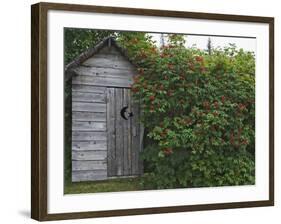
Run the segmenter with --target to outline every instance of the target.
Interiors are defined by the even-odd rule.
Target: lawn
[[[127,191],[131,191],[142,190],[142,187],[140,178],[118,178],[120,179],[116,179],[100,181],[75,182],[71,183],[70,181],[67,181],[65,186],[64,193],[67,194],[91,193],[104,192],[110,192]]]

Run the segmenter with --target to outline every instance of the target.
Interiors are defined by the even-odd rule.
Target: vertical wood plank
[[[122,123],[123,118],[120,115],[120,110],[122,109],[123,105],[123,92],[121,88],[117,88],[115,89],[116,95],[116,99],[115,97],[116,105],[115,115],[116,117],[116,153],[117,171],[117,175],[120,176],[123,174],[123,165],[122,167],[123,159],[123,127]]]
[[[129,175],[129,165],[128,160],[129,162],[129,158],[128,153],[129,155],[128,146],[128,138],[129,134],[128,129],[128,125],[130,121],[130,117],[128,120],[123,119],[122,125],[123,131],[123,175]],[[123,107],[126,106],[128,106],[129,102],[128,101],[128,91],[127,89],[123,89]],[[129,107],[127,110],[129,111]]]
[[[108,171],[108,175],[109,177],[118,175],[117,174],[116,153],[116,143],[115,145],[116,137],[116,129],[115,125],[116,119],[115,114],[116,116],[116,104],[115,89],[113,88],[107,88],[107,148],[108,152],[107,157]]]
[[[127,124],[128,132],[128,137],[127,135],[128,143],[128,174],[131,175],[132,173],[132,154],[131,156],[132,152],[132,130],[131,125],[132,127],[132,121],[133,117],[130,117]],[[129,112],[132,112],[131,97],[131,91],[132,90],[128,89],[128,105],[129,109],[128,107]]]

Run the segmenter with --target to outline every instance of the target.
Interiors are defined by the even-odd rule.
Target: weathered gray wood
[[[127,61],[128,63],[128,60],[123,56],[119,53],[120,54],[111,54],[100,52],[97,54],[96,54],[91,58],[106,58],[116,61],[122,60],[123,61]],[[130,66],[132,66],[131,63]]]
[[[131,175],[132,173],[132,125],[133,117],[130,117],[127,125],[128,131],[128,175]],[[132,90],[128,89],[128,108],[129,112],[133,112],[132,107],[132,102],[131,91]]]
[[[107,164],[108,168],[107,167],[109,177],[118,175],[117,174],[116,153],[116,147],[115,143],[116,139],[115,117],[116,113],[116,108],[115,89],[113,88],[107,88],[107,145],[108,155],[107,160],[108,160]]]
[[[92,112],[106,112],[106,104],[104,103],[96,103],[80,102],[72,102],[72,111],[79,111],[83,112],[81,111]]]
[[[92,59],[97,61],[98,60],[103,61],[106,66],[103,66],[103,63],[101,63],[97,65],[98,67],[100,66],[104,68],[111,68],[125,70],[130,70],[136,72],[137,70],[135,66],[133,65],[132,61],[130,61],[121,54],[112,54],[100,53],[93,56]],[[110,61],[112,63],[106,63]],[[116,62],[117,66],[112,64],[115,64]],[[94,65],[90,67],[95,67]],[[87,66],[86,64],[85,68]]]
[[[78,150],[76,151],[83,150],[81,151],[94,150],[107,150],[107,144],[106,140],[94,140],[92,141],[72,141],[72,150]]]
[[[94,140],[92,141],[73,141],[72,144],[72,150],[79,151],[79,150],[83,151],[98,150],[107,150],[107,145],[106,140]]]
[[[105,93],[106,89],[106,87],[96,86],[90,85],[86,85],[72,84],[72,92],[78,91],[79,92],[85,92],[100,93]]]
[[[123,119],[120,115],[120,112],[123,107],[123,89],[119,88],[117,88],[115,89],[116,95],[116,114],[115,112],[116,120],[116,155],[117,171],[117,175],[123,175],[123,137]]]
[[[74,71],[76,75],[85,75],[97,77],[101,76],[103,77],[107,76],[108,77],[112,77],[129,78],[137,74],[137,71],[129,66],[127,69],[110,68],[92,67],[84,66],[80,66],[76,68],[75,67]]]
[[[103,93],[91,93],[79,92],[76,91],[72,92],[72,101],[89,102],[105,103],[106,99],[105,94]]]
[[[95,67],[112,68],[125,69],[125,70],[131,67],[133,65],[129,62],[124,57],[120,57],[116,58],[115,57],[111,55],[107,55],[109,56],[102,58],[95,56],[91,57],[81,64],[85,66]]]
[[[139,104],[133,101],[132,102],[132,110],[134,115],[132,118],[132,159],[132,174],[135,175],[139,175],[140,169],[139,165],[140,161],[139,154],[141,150],[140,143],[140,131],[139,112],[140,112],[139,108]]]
[[[107,140],[107,132],[103,131],[93,131],[89,132],[85,131],[73,131],[72,134],[72,141],[83,141],[100,140]]]
[[[105,54],[116,55],[120,55],[120,52],[114,47],[106,47],[102,48],[99,52],[99,54]]]
[[[100,161],[96,160],[94,161],[72,161],[72,169],[73,171],[82,170],[105,170],[107,169],[107,165],[106,160],[102,160]]]
[[[72,131],[106,131],[106,122],[100,122],[90,121],[86,122],[82,121],[72,121]]]
[[[73,77],[72,82],[73,84],[90,85],[100,86],[115,87],[123,87],[127,88],[132,86],[133,80],[132,78],[127,78],[113,77],[101,76],[97,77],[84,75],[79,75],[81,76],[77,76]]]
[[[105,150],[101,151],[72,151],[72,160],[106,160],[107,158],[107,151],[103,151]]]
[[[104,121],[105,123],[106,119],[106,113],[102,112],[79,112],[73,111],[72,114],[72,120],[75,121]]]
[[[75,182],[84,181],[99,180],[103,180],[107,179],[107,170],[98,170],[94,171],[90,170],[92,171],[72,171],[72,181]]]
[[[113,91],[113,87],[108,91],[107,120],[109,121],[107,127],[114,129],[114,121],[115,123],[115,132],[116,132],[114,141],[111,138],[111,134],[108,134],[108,166],[112,168],[107,170],[111,176],[125,176],[134,174],[135,175],[139,175],[139,171],[140,167],[139,151],[141,150],[140,141],[140,134],[139,111],[139,104],[131,103],[132,99],[130,95],[130,90],[126,89],[115,89],[115,97],[109,96]],[[123,119],[120,115],[120,111],[124,106],[128,106],[128,110],[133,112],[134,116],[127,120]],[[111,107],[115,107],[115,112],[113,115],[111,110],[108,109]],[[116,156],[114,161],[112,160],[110,154],[111,156],[114,152]],[[114,133],[114,130],[110,131]]]
[[[128,130],[130,125],[130,122],[131,118],[130,118],[127,120],[123,119],[122,121],[123,135],[123,159],[122,157],[123,165],[123,170],[122,175],[129,175],[129,147],[128,136],[130,135]],[[129,102],[128,95],[128,91],[127,89],[123,89],[123,106],[127,106],[130,107]],[[127,111],[129,109],[128,107]]]
[[[133,81],[133,77],[137,72],[130,62],[121,54],[121,50],[116,46],[108,47],[104,45],[96,50],[94,54],[80,65],[76,67],[71,68],[74,75],[72,77],[72,181],[102,180],[115,177],[139,175],[142,171],[142,164],[139,157],[139,153],[142,149],[142,130],[139,121],[140,112],[138,104],[132,102],[131,93],[129,89]],[[128,106],[128,112],[132,111],[134,116],[126,120],[121,117],[120,112],[124,106]]]

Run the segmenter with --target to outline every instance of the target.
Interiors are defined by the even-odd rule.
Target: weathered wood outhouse
[[[80,181],[103,180],[116,177],[133,176],[141,175],[142,171],[142,164],[138,155],[142,149],[142,129],[139,119],[140,108],[138,103],[132,98],[130,87],[133,81],[133,77],[137,72],[135,67],[127,58],[124,50],[116,42],[114,38],[108,37],[94,47],[83,53],[71,63],[66,66],[65,74],[67,79],[71,79],[72,85],[72,182]]]

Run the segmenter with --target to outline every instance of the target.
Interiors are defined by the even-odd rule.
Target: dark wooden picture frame
[[[274,18],[270,17],[264,17],[200,13],[176,11],[169,11],[129,8],[123,8],[96,6],[49,3],[39,3],[31,6],[31,37],[32,41],[31,48],[31,57],[32,61],[31,66],[31,107],[32,115],[31,132],[32,136],[31,147],[31,157],[32,161],[31,168],[31,217],[39,221],[99,217],[119,216],[162,213],[179,212],[235,208],[249,207],[270,206],[274,206]],[[109,13],[114,14],[121,14],[168,17],[175,18],[187,18],[244,22],[264,23],[269,25],[269,124],[269,200],[210,204],[160,207],[98,211],[52,214],[48,214],[47,175],[47,156],[48,152],[47,147],[47,128],[48,124],[47,115],[47,110],[48,106],[47,101],[47,47],[47,14],[49,10],[61,10],[65,11]]]

